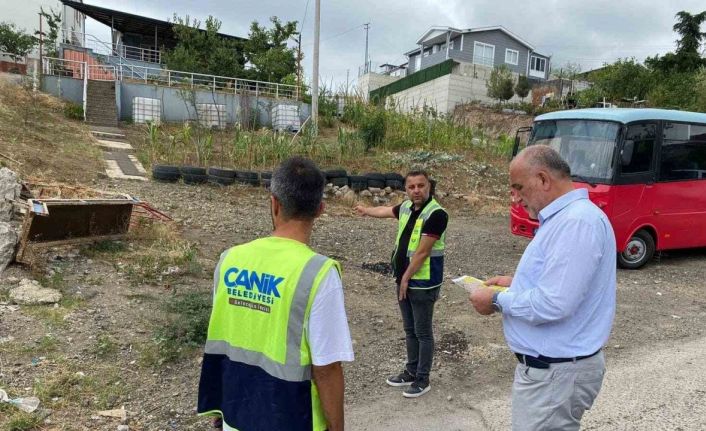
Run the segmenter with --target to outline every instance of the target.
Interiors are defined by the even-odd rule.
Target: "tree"
[[[215,75],[234,77],[242,76],[245,62],[242,52],[242,44],[230,39],[226,39],[218,34],[222,22],[210,15],[205,22],[205,29],[201,31],[201,22],[195,19],[191,21],[189,16],[182,18],[174,14],[173,20],[174,24],[173,30],[177,41],[175,48],[164,53],[163,57],[167,68],[174,70]]]
[[[649,56],[644,62],[650,69],[667,73],[681,73],[686,71],[695,72],[700,68],[706,66],[706,60],[700,55],[699,50],[703,40],[706,38],[706,33],[700,31],[700,27],[706,20],[706,11],[693,15],[685,11],[682,11],[676,14],[677,22],[672,29],[682,37],[676,41],[677,49],[675,53],[668,53],[661,57],[657,55],[651,58]]]
[[[489,79],[486,83],[487,91],[488,96],[492,98],[497,99],[502,102],[511,99],[514,93],[513,86],[514,86],[511,72],[506,65],[501,65],[494,68]]]
[[[295,49],[286,47],[289,38],[297,33],[297,21],[282,23],[279,18],[272,16],[270,20],[273,26],[270,30],[261,25],[256,21],[252,22],[248,39],[244,44],[244,54],[247,61],[253,67],[245,73],[250,79],[281,83],[291,75],[297,73],[297,53]]]
[[[10,54],[15,62],[29,54],[37,43],[34,37],[26,33],[24,29],[18,29],[13,23],[0,22],[0,51]]]
[[[49,29],[42,32],[36,31],[35,35],[42,37],[43,50],[43,54],[50,57],[58,57],[57,42],[59,38],[59,33],[62,23],[61,12],[55,12],[51,7],[47,13],[41,6],[40,9],[40,14],[42,18],[46,23],[46,28]]]
[[[649,69],[633,58],[629,59],[621,59],[593,73],[590,78],[597,93],[609,100],[614,101],[626,98],[633,99],[644,99],[653,86],[654,82],[653,75]]]
[[[701,32],[700,28],[702,23],[706,21],[706,11],[693,15],[685,11],[680,11],[675,16],[678,20],[672,29],[682,37],[676,41],[677,45],[677,54],[684,53],[693,53],[698,54],[703,39],[706,38],[706,32]]]
[[[528,96],[531,86],[527,77],[523,75],[518,76],[518,81],[515,86],[514,91],[517,96],[524,101],[524,98]]]

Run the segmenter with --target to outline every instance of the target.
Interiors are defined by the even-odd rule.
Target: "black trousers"
[[[432,326],[434,306],[439,296],[440,286],[429,290],[417,289],[408,289],[406,299],[398,301],[403,321],[403,326],[406,337],[407,360],[406,369],[411,375],[416,376],[417,381],[425,385],[429,383],[429,375],[433,361],[434,347],[433,324]],[[399,285],[397,289],[399,299]]]

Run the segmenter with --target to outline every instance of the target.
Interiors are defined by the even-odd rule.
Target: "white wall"
[[[403,112],[408,112],[421,109],[425,106],[431,107],[441,113],[452,113],[457,105],[477,101],[488,103],[496,103],[497,101],[488,97],[486,83],[493,68],[466,63],[462,63],[455,67],[452,73],[392,95],[387,100],[388,105],[392,105]],[[517,102],[521,101],[516,95],[509,102]],[[531,92],[525,100],[531,100]],[[518,75],[513,73],[513,79],[517,79]]]
[[[362,76],[358,79],[358,88],[365,101],[369,96],[369,92],[386,85],[398,80],[402,77],[397,77],[391,76],[375,73],[369,73]]]

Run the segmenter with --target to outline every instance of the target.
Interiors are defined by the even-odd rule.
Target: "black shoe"
[[[415,381],[415,377],[406,370],[398,375],[389,377],[386,381],[388,385],[395,387],[407,386],[412,384]]]
[[[410,387],[403,392],[403,396],[407,398],[413,398],[420,397],[431,389],[430,383],[413,382]]]

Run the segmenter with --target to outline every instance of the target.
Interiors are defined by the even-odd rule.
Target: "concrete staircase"
[[[86,119],[87,123],[98,126],[117,127],[118,123],[116,101],[116,96],[115,81],[108,81],[88,80],[87,85],[87,100]]]
[[[93,125],[91,128],[91,133],[96,139],[96,145],[100,147],[104,153],[106,168],[106,173],[109,178],[120,179],[147,181],[147,173],[137,158],[134,149],[127,141],[125,136],[120,129],[113,127],[109,127]]]

